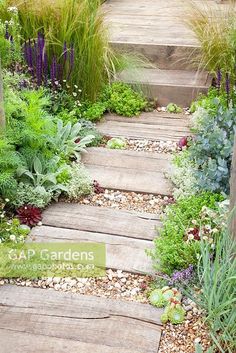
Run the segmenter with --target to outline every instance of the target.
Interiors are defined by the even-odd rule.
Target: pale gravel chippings
[[[26,280],[18,278],[16,279],[4,279],[0,280],[0,286],[8,283],[20,286],[43,288],[43,289],[52,288],[58,291],[69,292],[87,295],[92,295],[102,297],[117,299],[121,299],[131,301],[135,301],[143,303],[147,303],[148,302],[146,294],[146,290],[151,279],[151,278],[145,275],[141,275],[124,272],[120,270],[115,271],[108,269],[105,277],[90,278],[54,277],[44,278],[37,280],[32,280],[28,279]]]
[[[127,150],[140,151],[158,153],[175,153],[181,150],[179,148],[177,143],[172,141],[156,141],[141,139],[143,140],[137,139],[126,139],[126,148]]]
[[[114,209],[119,209],[136,211],[142,213],[146,212],[149,213],[160,214],[163,212],[163,208],[168,204],[174,202],[172,197],[158,195],[146,194],[142,194],[134,192],[126,192],[118,190],[111,190],[105,189],[104,193],[90,195],[83,198],[78,203],[82,204],[104,207],[110,207]]]

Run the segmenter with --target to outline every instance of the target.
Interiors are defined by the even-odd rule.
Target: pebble
[[[143,194],[132,192],[126,192],[122,191],[112,190],[105,189],[104,193],[98,194],[93,194],[85,197],[80,200],[79,203],[82,204],[104,207],[109,207],[119,209],[132,210],[144,213],[144,212],[158,214],[162,214],[164,207],[170,203],[173,203],[173,197],[158,195]]]
[[[126,149],[130,150],[147,152],[160,153],[174,153],[180,151],[180,150],[176,142],[172,141],[160,141],[144,140],[130,139],[126,139]]]

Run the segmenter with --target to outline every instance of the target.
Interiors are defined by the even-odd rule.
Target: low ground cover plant
[[[219,203],[223,201],[224,197],[219,194],[214,194],[210,192],[204,192],[196,196],[190,196],[180,200],[175,204],[171,205],[166,208],[165,215],[163,219],[163,226],[159,231],[159,235],[154,241],[155,249],[149,253],[154,261],[154,266],[157,271],[164,273],[168,275],[172,275],[174,271],[188,268],[191,265],[196,265],[200,248],[200,240],[202,239],[207,243],[214,245],[215,240],[219,234],[221,227],[222,217]]]

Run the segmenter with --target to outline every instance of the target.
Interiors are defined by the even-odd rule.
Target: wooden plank
[[[88,152],[83,154],[82,159],[85,164],[91,165],[95,165],[107,167],[113,167],[125,169],[133,169],[141,171],[149,171],[158,173],[158,171],[167,172],[171,172],[172,168],[171,163],[172,156],[168,154],[164,153],[152,154],[154,153],[141,152],[126,150],[105,149],[100,147],[95,147],[87,149]],[[129,125],[130,129],[133,127]],[[120,123],[121,125],[125,123]]]
[[[64,229],[56,227],[40,226],[32,229],[31,236],[36,242],[70,242],[74,243],[85,242],[106,243],[106,267],[117,270],[121,270],[134,273],[143,273],[152,274],[153,272],[151,259],[145,254],[145,249],[153,249],[153,242],[151,241],[136,239],[132,239],[120,236],[116,236],[108,234],[90,232],[68,229]]]
[[[157,215],[145,213],[139,213],[128,211],[114,210],[110,208],[107,208],[60,202],[48,207],[43,213],[43,225],[54,227],[99,233],[147,240],[152,240],[156,235],[156,228],[162,225]]]
[[[179,126],[167,125],[161,125],[154,124],[156,125],[137,123],[133,122],[132,127],[129,122],[106,121],[97,125],[97,129],[104,135],[108,135],[114,137],[124,137],[134,139],[161,141],[178,141],[182,137],[190,134],[190,129],[186,127],[182,126],[178,127]]]
[[[191,122],[190,119],[189,115],[186,115],[182,113],[173,113],[153,111],[154,112],[148,112],[142,113],[138,116],[133,116],[135,117],[129,118],[125,117],[110,113],[111,114],[106,114],[104,117],[105,121],[111,121],[131,123],[131,124],[135,123],[146,124],[155,126],[156,125],[164,125],[167,127],[172,126],[176,127],[177,130],[179,126],[182,127],[189,128]]]
[[[205,73],[201,73],[197,74],[191,71],[177,70],[160,70],[148,68],[141,68],[138,70],[125,70],[118,75],[116,79],[123,81],[132,85],[141,87],[146,96],[153,99],[157,99],[158,105],[165,106],[172,102],[184,107],[188,107],[194,99],[196,99],[197,95],[201,93],[206,94],[211,84],[212,78]]]
[[[93,353],[136,353],[138,351],[119,347],[116,347],[101,345],[94,344],[56,337],[45,336],[41,335],[31,334],[23,332],[16,332],[2,329],[0,332],[0,341],[5,353],[20,353],[24,352],[29,353],[66,353],[71,352],[88,353],[92,352]]]
[[[104,352],[103,347],[110,347],[114,348],[114,352],[132,353],[132,352],[149,353],[157,353],[160,337],[160,316],[163,311],[144,304],[134,303],[68,293],[58,292],[51,290],[44,290],[36,288],[31,288],[11,286],[3,286],[0,292],[0,331],[2,335],[12,331],[16,333],[16,339],[19,339],[19,333],[27,348],[32,341],[32,336],[45,337],[62,339],[66,344],[68,349],[71,341],[73,348],[75,341],[78,345],[79,351],[86,352],[85,348],[87,343],[87,348],[95,346],[94,352]],[[47,339],[37,341],[42,341],[44,346]],[[63,352],[72,351],[71,350],[60,350]],[[9,353],[5,349],[3,353]],[[108,349],[107,352],[113,352]]]
[[[96,165],[92,165],[86,164],[86,167],[93,179],[98,180],[101,185],[106,188],[111,189],[115,189],[127,191],[132,191],[140,193],[147,193],[159,195],[171,195],[172,191],[172,185],[170,181],[164,176],[162,172],[142,171],[144,170],[122,168],[112,167],[107,167]]]
[[[96,180],[104,187],[111,189],[115,189],[145,193],[168,195],[171,193],[172,185],[169,179],[166,178],[166,174],[170,173],[172,169],[171,164],[171,155],[165,154],[158,154],[143,152],[120,150],[115,150],[100,148],[90,148],[88,153],[84,154],[82,160],[86,166],[92,178]]]

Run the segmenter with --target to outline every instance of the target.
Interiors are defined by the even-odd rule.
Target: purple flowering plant
[[[69,47],[65,41],[64,43],[63,50],[60,56],[53,55],[50,62],[48,57],[46,41],[44,36],[40,31],[38,34],[37,40],[32,40],[30,39],[24,42],[23,48],[25,60],[29,68],[29,71],[36,80],[38,86],[51,82],[52,86],[55,87],[60,83],[70,80],[71,75],[74,67],[74,48],[72,43]]]

